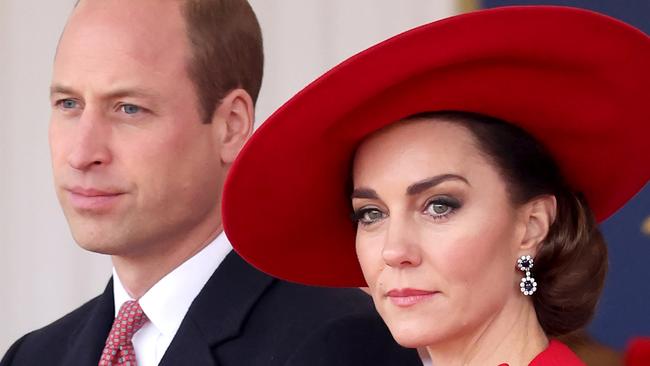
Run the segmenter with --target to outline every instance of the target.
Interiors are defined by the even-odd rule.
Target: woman
[[[330,286],[368,286],[377,309],[397,341],[407,347],[426,347],[434,365],[582,365],[581,361],[565,346],[552,338],[581,328],[590,320],[602,288],[607,263],[606,249],[596,223],[615,212],[647,182],[650,175],[647,104],[650,81],[650,41],[647,35],[623,23],[595,13],[571,8],[539,6],[500,8],[453,17],[406,32],[352,57],[304,89],[264,123],[241,153],[226,182],[223,206],[224,227],[236,250],[253,265],[275,276],[307,284]]]

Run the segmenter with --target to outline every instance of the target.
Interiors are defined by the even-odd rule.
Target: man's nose
[[[110,139],[111,127],[102,117],[99,113],[90,109],[85,109],[74,128],[75,130],[75,138],[70,142],[73,144],[68,157],[68,163],[73,169],[85,171],[100,166],[109,164],[111,160],[111,155],[108,142]]]

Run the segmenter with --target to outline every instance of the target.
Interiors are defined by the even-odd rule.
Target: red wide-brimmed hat
[[[516,124],[538,139],[553,155],[567,180],[575,190],[583,193],[599,222],[611,215],[644,186],[650,177],[650,38],[642,32],[620,21],[591,11],[555,6],[525,6],[489,9],[448,18],[410,30],[372,47],[348,59],[309,85],[286,103],[257,130],[232,166],[225,185],[222,211],[224,228],[236,251],[255,267],[276,277],[300,283],[328,286],[364,286],[365,282],[355,254],[355,226],[351,219],[350,185],[351,163],[355,149],[365,137],[388,124],[417,113],[436,111],[466,111],[495,117]]]

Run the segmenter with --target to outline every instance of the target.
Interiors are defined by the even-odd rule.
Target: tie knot
[[[125,336],[129,342],[133,336],[146,322],[147,318],[142,309],[137,301],[127,301],[121,306],[114,323],[114,328],[119,331],[121,336]]]
[[[132,341],[133,335],[146,323],[147,318],[137,301],[127,301],[121,306],[115,319],[112,328],[106,341],[106,344],[101,356],[99,366],[120,365],[136,365],[136,361]]]

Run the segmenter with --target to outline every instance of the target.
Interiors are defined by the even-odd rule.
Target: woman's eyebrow
[[[446,181],[453,180],[457,180],[463,182],[469,186],[471,186],[466,178],[459,175],[453,174],[443,174],[427,178],[412,184],[407,188],[406,193],[408,195],[415,195]]]
[[[351,194],[351,198],[354,198],[377,199],[378,195],[375,190],[361,187],[362,188],[355,188]]]
[[[459,175],[453,174],[443,174],[424,179],[412,184],[407,188],[406,193],[408,195],[415,195],[446,181],[453,180],[457,180],[463,182],[469,186],[471,186],[467,179]],[[351,195],[351,198],[368,199],[377,199],[378,195],[375,190],[368,188],[360,187],[354,189]]]

